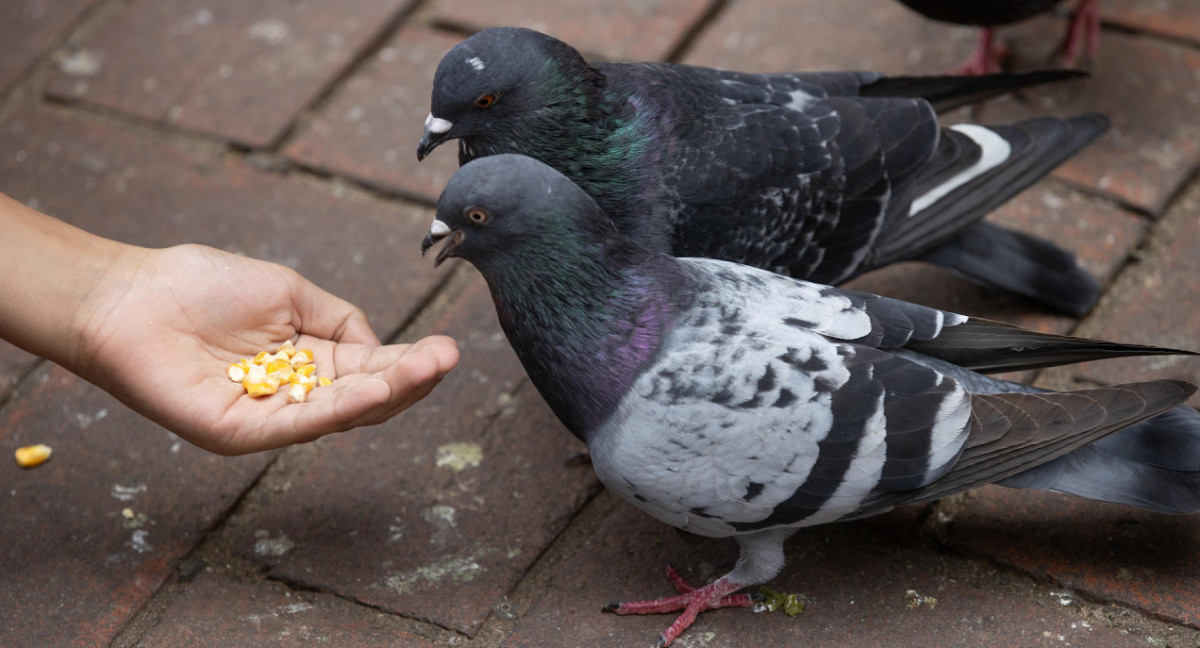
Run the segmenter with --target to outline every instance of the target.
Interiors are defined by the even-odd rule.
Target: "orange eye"
[[[466,215],[467,219],[471,222],[478,225],[486,224],[490,219],[490,214],[485,210],[478,208],[472,208],[467,210]]]
[[[495,103],[497,99],[497,96],[491,93],[480,96],[475,102],[475,106],[479,108],[485,108],[489,107]]]

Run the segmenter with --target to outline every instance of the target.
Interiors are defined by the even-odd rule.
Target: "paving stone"
[[[435,22],[475,31],[494,26],[519,26],[538,30],[567,42],[580,51],[608,60],[662,60],[677,48],[687,33],[709,10],[713,0],[615,0],[607,2],[593,2],[586,0],[563,0],[549,4],[540,4],[534,12],[529,2],[521,0],[439,0],[431,9],[431,16]]]
[[[473,635],[499,598],[507,594],[597,486],[592,467],[567,464],[584,446],[564,431],[526,379],[498,325],[487,289],[478,279],[441,321],[439,328],[461,341],[462,362],[427,399],[384,425],[334,437],[309,469],[292,480],[287,492],[270,506],[238,545],[242,553],[264,565],[272,576]]]
[[[94,4],[97,0],[8,0],[0,5],[0,95],[4,94],[28,69],[35,60],[59,41],[84,10]]]
[[[1152,242],[1143,252],[1141,262],[1131,266],[1114,286],[1104,307],[1084,330],[1090,336],[1123,341],[1200,351],[1200,310],[1196,306],[1200,301],[1200,260],[1196,253],[1196,242],[1200,240],[1200,184],[1193,183],[1155,230]],[[1160,356],[1089,363],[1078,367],[1073,373],[1089,380],[1108,383],[1139,379],[1174,378],[1200,383],[1200,359],[1181,356]],[[1190,404],[1200,404],[1200,397],[1193,397]]]
[[[808,601],[804,614],[790,618],[783,613],[757,614],[737,608],[704,613],[675,645],[683,647],[764,646],[1072,646],[1140,646],[1144,641],[1108,628],[1082,623],[1052,599],[1038,604],[985,580],[981,585],[965,581],[934,552],[898,544],[880,538],[867,523],[853,523],[802,530],[785,546],[789,565],[769,586],[776,591],[807,595]],[[650,645],[674,619],[673,615],[617,616],[599,612],[606,602],[674,595],[663,569],[669,560],[695,585],[710,581],[731,568],[738,552],[734,541],[703,539],[679,532],[626,505],[614,513],[558,574],[546,595],[536,603],[505,645],[512,647],[557,645],[598,647]],[[888,524],[887,516],[873,524]]]
[[[411,0],[349,0],[337,3],[270,0],[249,3],[238,0],[180,0],[176,2],[137,0],[125,3],[77,47],[71,59],[88,65],[64,66],[47,82],[47,93],[60,99],[84,101],[153,120],[227,137],[251,146],[264,147],[276,141],[297,115],[343,72]]]
[[[1146,31],[1200,43],[1200,12],[1196,12],[1196,5],[1189,0],[1109,0],[1101,5],[1102,19],[1128,29]],[[1105,47],[1101,39],[1099,47]]]
[[[375,648],[379,646],[431,647],[437,644],[420,637],[382,625],[365,614],[351,614],[342,606],[331,606],[325,598],[306,593],[287,591],[281,584],[237,582],[210,571],[199,575],[137,644],[138,648],[225,648],[230,646],[285,647],[320,644],[345,648]]]
[[[976,40],[975,30],[933,22],[908,9],[894,0],[841,0],[834,2],[819,0],[740,0],[734,10],[726,10],[704,29],[689,48],[682,62],[752,72],[781,72],[803,70],[871,70],[892,73],[932,73],[953,67],[968,55]]]
[[[1056,183],[1039,183],[1015,197],[987,217],[991,221],[1053,241],[1076,252],[1082,265],[1103,284],[1107,284],[1122,266],[1130,253],[1142,240],[1148,225],[1146,221],[1109,203],[1096,200]],[[847,287],[906,300],[969,315],[1013,323],[1028,328],[1060,334],[1069,334],[1078,322],[1072,317],[1054,314],[1036,302],[1004,292],[979,286],[928,264],[906,263],[892,266],[855,280]]]
[[[1090,80],[1046,86],[1029,91],[1024,102],[1002,99],[985,104],[979,122],[1006,122],[1039,114],[1075,114],[1094,111],[1108,115],[1113,121],[1113,129],[1054,173],[1057,177],[1158,215],[1200,163],[1200,51],[1146,37],[1105,31]],[[1042,18],[1026,23],[1021,31],[1012,33],[1009,40],[1019,51],[1029,51],[1034,61],[1039,51],[1049,53],[1061,28],[1060,20]]]
[[[458,168],[457,145],[453,142],[439,147],[422,162],[416,160],[416,146],[423,131],[423,123],[430,110],[430,95],[436,67],[446,52],[462,39],[458,36],[421,27],[404,27],[352,77],[344,82],[323,108],[286,149],[286,154],[297,162],[323,171],[348,175],[367,182],[435,202],[449,179]]]
[[[25,155],[0,157],[4,193],[98,235],[150,247],[162,247],[186,242],[200,243],[288,265],[327,290],[363,308],[380,336],[390,336],[411,316],[441,279],[421,258],[417,249],[433,217],[425,209],[385,204],[313,188],[303,181],[252,169],[235,162],[207,159],[95,120],[68,118],[62,112],[25,109],[16,113],[0,127],[0,150],[19,151]]]
[[[266,467],[273,452],[228,459],[201,451],[121,405],[114,398],[55,365],[47,364],[23,385],[19,398],[0,415],[0,485],[0,574],[0,627],[4,627],[7,646],[105,646],[158,589],[179,559],[192,550]],[[43,442],[55,449],[50,461],[34,469],[20,469],[12,459],[16,447]]]
[[[948,540],[955,548],[991,559],[1087,595],[1089,599],[1121,603],[1167,621],[1196,627],[1200,622],[1200,560],[1195,549],[1200,536],[1200,520],[1195,516],[1170,516],[1053,493],[985,487],[969,505],[960,509],[949,528]]]

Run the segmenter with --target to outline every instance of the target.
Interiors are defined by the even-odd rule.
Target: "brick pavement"
[[[869,68],[894,73],[933,73],[961,60],[973,44],[972,31],[924,21],[889,0],[623,0],[613,3],[449,0],[266,1],[202,0],[11,0],[0,5],[0,191],[91,231],[146,246],[198,242],[283,263],[364,308],[381,337],[403,340],[441,330],[461,339],[464,362],[431,397],[386,424],[271,453],[228,460],[194,449],[68,373],[0,342],[0,451],[37,441],[55,446],[54,459],[33,471],[0,460],[0,645],[27,646],[607,646],[650,645],[667,618],[616,618],[597,611],[608,600],[670,594],[662,569],[669,560],[696,581],[715,577],[736,558],[732,542],[687,537],[614,500],[572,456],[582,447],[550,416],[502,338],[478,275],[459,263],[435,271],[415,253],[439,190],[456,166],[451,146],[417,166],[414,149],[428,105],[429,81],[442,52],[474,28],[517,23],[550,31],[598,58],[674,60],[750,70]],[[1200,518],[1157,515],[1054,495],[987,488],[933,505],[908,507],[874,520],[802,531],[788,545],[789,568],[771,585],[808,596],[809,608],[799,617],[728,610],[705,614],[677,645],[1200,646],[1196,567]],[[1035,112],[1106,111],[1117,127],[1089,151],[997,212],[995,219],[1062,241],[1110,285],[1100,306],[1082,321],[1061,317],[913,263],[861,278],[856,287],[1043,329],[1198,348],[1200,291],[1194,254],[1200,221],[1200,12],[1191,0],[1105,0],[1101,50],[1091,80],[994,102],[953,118],[1004,121]],[[1111,381],[1136,373],[1200,379],[1200,362],[1149,359],[1046,372],[1050,383]],[[1036,66],[1054,43],[1062,18],[1050,16],[1003,30],[1020,66]]]

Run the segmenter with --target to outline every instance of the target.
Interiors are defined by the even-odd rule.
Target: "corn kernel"
[[[231,381],[236,382],[240,382],[245,378],[249,368],[249,362],[244,358],[237,363],[229,365],[226,372]]]
[[[266,351],[262,351],[257,354],[252,362],[255,364],[264,364],[268,358],[271,354]]]
[[[263,396],[273,394],[278,390],[279,382],[272,383],[266,371],[266,368],[259,364],[251,365],[250,370],[242,381],[242,385],[250,396],[255,397]]]
[[[272,395],[278,391],[279,384],[268,381],[257,383],[248,383],[244,382],[243,386],[246,390],[247,394],[254,398]]]
[[[323,376],[318,379],[318,386],[330,386],[332,381],[328,378]]]
[[[313,363],[313,352],[308,349],[298,349],[291,358],[291,363],[293,367]]]
[[[309,393],[315,387],[316,381],[312,379],[304,379],[302,378],[291,384],[288,393],[288,400],[292,403],[299,403],[305,401]]]
[[[265,367],[269,376],[278,376],[281,382],[287,382],[289,377],[294,371],[290,363],[285,359],[274,359]]]
[[[302,376],[309,378],[313,377],[317,367],[313,364],[305,364],[295,368],[295,373]]]
[[[52,447],[43,444],[22,447],[17,449],[14,454],[16,461],[18,465],[25,468],[29,468],[37,466],[49,459],[52,453]]]
[[[294,346],[290,340],[287,340],[279,346],[276,352],[277,358],[281,353],[288,358],[292,357],[295,354],[296,350]]]

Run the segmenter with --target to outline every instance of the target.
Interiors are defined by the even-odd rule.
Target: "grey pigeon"
[[[696,589],[672,574],[681,595],[664,601],[614,604],[605,609],[621,614],[684,611],[660,639],[666,646],[705,609],[751,603],[739,590],[774,578],[784,564],[783,541],[799,527],[871,516],[908,502],[925,502],[991,482],[1063,491],[1175,513],[1200,510],[1200,414],[1180,405],[1196,388],[1184,382],[1159,380],[1057,393],[990,378],[973,369],[1034,367],[1130,354],[1186,352],[1049,335],[877,296],[821,285],[717,260],[675,257],[647,250],[619,232],[587,194],[557,171],[525,156],[501,155],[476,160],[462,167],[447,185],[422,252],[444,239],[435,263],[460,256],[476,266],[490,287],[501,325],[532,381],[567,429],[587,444],[595,470],[606,487],[645,512],[671,525],[705,536],[735,536],[742,553],[731,573]]]
[[[1007,50],[1002,44],[995,43],[994,28],[1022,21],[1053,9],[1061,4],[1060,0],[900,0],[902,4],[931,19],[954,24],[980,26],[980,36],[975,50],[965,62],[955,70],[961,74],[987,74],[1001,71]],[[1086,40],[1089,56],[1095,56],[1100,23],[1099,0],[1081,0],[1073,13],[1066,33],[1058,49],[1061,64],[1072,64],[1077,57],[1080,40]]]
[[[981,221],[988,213],[1088,144],[1108,128],[1108,120],[1095,114],[1067,119],[1041,117],[1006,126],[939,126],[937,111],[1027,84],[1063,78],[1062,72],[969,79],[958,77],[884,77],[874,73],[846,72],[758,75],[665,63],[587,63],[575,49],[538,31],[498,27],[477,33],[451,49],[437,66],[431,108],[417,156],[458,137],[460,162],[498,153],[522,153],[557,168],[588,192],[623,231],[654,251],[734,261],[821,283],[838,284],[897,261],[923,259],[978,282],[1022,294],[1077,316],[1091,309],[1099,293],[1099,284],[1076,264],[1073,256],[1049,242]]]

